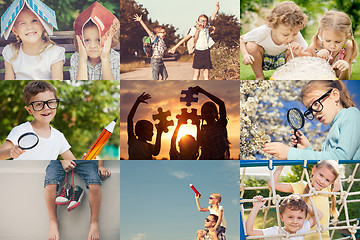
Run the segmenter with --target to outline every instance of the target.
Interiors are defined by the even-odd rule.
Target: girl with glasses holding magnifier
[[[297,148],[290,147],[282,143],[276,142],[266,143],[263,148],[263,152],[273,155],[279,159],[298,160],[326,160],[330,159],[335,160],[345,160],[360,159],[360,112],[351,98],[347,89],[343,82],[339,80],[335,81],[329,80],[320,80],[316,81],[311,81],[302,88],[301,92],[301,96],[303,103],[307,109],[303,115],[309,120],[317,120],[325,125],[329,125],[330,129],[326,138],[321,147],[321,151],[315,151],[310,144],[309,140],[301,132],[297,131],[297,138],[293,135],[291,141],[292,144],[297,144]]]

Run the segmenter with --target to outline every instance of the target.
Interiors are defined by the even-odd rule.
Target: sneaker
[[[74,187],[75,193],[72,194],[70,203],[67,208],[69,212],[78,206],[80,206],[79,205],[84,194],[84,192],[82,188],[79,186],[77,185]]]
[[[64,184],[62,188],[62,189],[59,194],[56,198],[55,200],[55,204],[60,205],[64,205],[69,204],[71,200],[71,196],[73,192],[73,188],[70,184],[70,188],[65,187],[69,184]]]

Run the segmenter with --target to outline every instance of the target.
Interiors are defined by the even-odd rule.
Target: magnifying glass
[[[18,142],[18,146],[23,150],[29,150],[35,147],[39,142],[39,138],[35,133],[31,132],[26,132],[19,137]],[[14,158],[10,158],[11,161]]]
[[[296,134],[297,130],[301,129],[304,126],[305,120],[303,113],[298,109],[296,108],[291,108],[287,113],[287,119],[290,125],[294,130],[294,134],[296,137],[298,139]],[[297,148],[297,144],[293,146],[296,148]]]

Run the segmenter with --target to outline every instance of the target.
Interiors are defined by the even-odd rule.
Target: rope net
[[[270,174],[270,179],[272,187],[271,190],[268,186],[252,187],[246,186],[245,179],[246,167],[242,167],[240,162],[240,168],[243,168],[242,174],[240,170],[240,206],[241,227],[244,231],[241,235],[241,240],[250,239],[265,239],[279,237],[283,239],[288,239],[291,237],[302,236],[315,233],[318,235],[318,239],[322,240],[322,233],[328,230],[332,231],[330,235],[330,240],[335,240],[334,235],[336,231],[345,229],[350,233],[349,236],[341,238],[336,238],[336,240],[350,239],[355,240],[360,239],[360,209],[357,218],[351,219],[349,218],[348,209],[348,204],[351,203],[360,202],[360,190],[356,192],[351,192],[354,182],[360,182],[360,176],[355,174],[359,167],[359,160],[352,160],[353,164],[356,164],[351,175],[347,178],[340,178],[341,188],[340,192],[330,192],[316,191],[314,187],[311,186],[310,179],[307,169],[308,162],[318,162],[304,160],[301,180],[305,180],[310,187],[310,190],[308,194],[301,194],[300,197],[309,197],[310,203],[313,209],[316,209],[312,196],[320,194],[324,194],[329,196],[334,195],[336,196],[337,209],[339,210],[339,217],[342,211],[344,211],[345,219],[341,221],[335,218],[332,218],[327,228],[322,225],[315,210],[316,226],[315,224],[316,230],[309,231],[305,233],[296,234],[284,233],[280,233],[281,226],[280,213],[279,209],[281,201],[286,198],[278,195],[275,188],[273,172],[274,168],[273,164],[276,163],[276,160],[267,160]],[[263,225],[264,230],[268,214],[270,209],[275,209],[279,234],[268,236],[250,236],[246,235],[244,212],[250,212],[252,208],[245,208],[244,203],[251,203],[257,200],[252,199],[243,199],[245,191],[263,190],[264,189],[270,190],[269,191],[268,197],[263,196],[267,203],[260,209],[264,212]],[[359,195],[359,198],[355,199],[349,200],[347,198],[355,195]],[[342,183],[349,183],[345,190]],[[286,165],[299,165],[297,164],[291,164],[289,160]],[[251,166],[262,166],[255,164]],[[255,163],[257,160],[251,160]]]

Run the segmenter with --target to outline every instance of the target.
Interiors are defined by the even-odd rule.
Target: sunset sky
[[[171,116],[167,120],[174,120],[174,126],[169,127],[169,132],[162,134],[162,142],[160,154],[155,158],[160,159],[164,158],[169,159],[170,141],[178,119],[175,116],[181,113],[181,108],[187,108],[186,103],[180,101],[181,91],[198,85],[207,91],[223,100],[226,106],[228,121],[227,129],[230,143],[230,152],[231,158],[239,159],[240,129],[239,95],[240,93],[239,88],[240,86],[238,81],[147,81],[121,81],[121,99],[120,103],[121,107],[120,116],[120,143],[121,147],[120,154],[121,158],[128,159],[127,130],[127,117],[130,110],[139,95],[143,92],[149,93],[152,98],[148,100],[148,104],[141,103],[134,117],[134,124],[141,119],[149,120],[154,124],[159,121],[152,121],[152,115],[158,113],[157,108],[162,107],[164,111],[171,110]],[[201,105],[205,102],[211,100],[204,95],[198,94],[198,103],[192,103],[188,111],[192,108],[196,108],[200,115]],[[196,128],[188,119],[188,124],[181,126],[179,136],[184,128],[188,129],[187,134],[196,135]],[[152,143],[155,143],[156,133],[154,129],[154,134]]]

